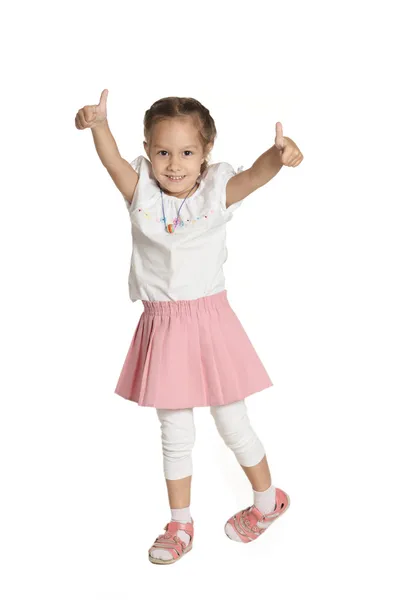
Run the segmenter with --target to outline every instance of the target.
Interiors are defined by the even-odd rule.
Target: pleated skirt
[[[216,294],[191,300],[167,301],[143,301],[144,308],[134,333],[114,393],[141,406],[169,409],[204,407],[230,404],[273,385],[271,380],[242,325],[229,303],[226,289]]]

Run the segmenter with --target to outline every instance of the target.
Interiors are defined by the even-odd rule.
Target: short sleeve
[[[142,168],[144,156],[140,155],[131,162],[129,163],[132,167],[138,174],[139,176],[139,180],[137,183],[135,192],[130,202],[124,198],[125,203],[127,208],[130,214],[131,207],[132,208],[134,197],[136,194],[137,190],[140,180],[140,172]]]
[[[240,207],[244,199],[240,201],[236,202],[232,204],[226,208],[226,189],[228,181],[237,174],[242,171],[244,167],[240,166],[236,171],[228,162],[222,162],[218,164],[218,169],[216,175],[218,183],[219,195],[219,200],[221,209],[223,215],[227,221],[231,219],[235,210]]]

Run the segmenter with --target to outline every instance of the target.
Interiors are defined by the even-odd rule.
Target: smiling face
[[[197,180],[200,174],[201,166],[206,157],[203,151],[198,131],[190,117],[175,117],[165,119],[157,123],[152,127],[150,143],[144,142],[144,147],[148,157],[152,164],[153,172],[162,190],[165,194],[184,199],[188,194],[193,195],[198,187]]]

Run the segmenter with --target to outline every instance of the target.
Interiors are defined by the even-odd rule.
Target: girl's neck
[[[177,196],[170,194],[166,191],[158,184],[164,195],[167,196],[182,199],[186,198],[186,193],[183,193],[179,196]],[[192,189],[187,197],[188,198],[195,194],[197,190],[199,187],[200,183],[197,182],[194,188]]]

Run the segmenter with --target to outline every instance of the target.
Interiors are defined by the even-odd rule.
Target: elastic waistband
[[[224,305],[228,305],[227,290],[224,290],[219,293],[191,300],[165,301],[152,301],[142,300],[144,307],[144,314],[175,315],[185,313],[192,313],[205,311],[211,308],[221,307]]]

